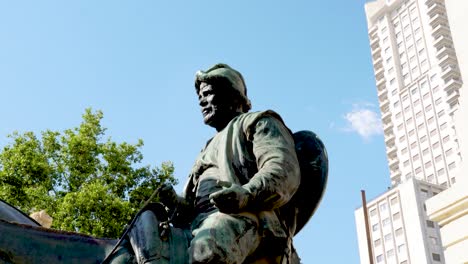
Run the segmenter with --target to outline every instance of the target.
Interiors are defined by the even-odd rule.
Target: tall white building
[[[432,227],[428,225],[424,202],[428,197],[423,188],[407,186],[425,185],[442,189],[449,188],[456,183],[462,159],[458,138],[458,132],[455,120],[460,108],[459,100],[462,83],[460,71],[444,0],[375,0],[365,5],[372,58],[380,107],[384,129],[384,135],[392,189],[368,203],[368,210],[370,221],[378,221],[382,227],[385,219],[380,217],[372,219],[372,205],[377,204],[397,193],[403,204],[413,204],[401,207],[401,221],[408,224],[402,230],[410,253],[406,258],[388,258],[388,250],[375,245],[376,236],[372,230],[374,224],[370,226],[373,258],[375,263],[445,263],[440,241],[440,235],[437,224]],[[356,211],[356,221],[361,259],[361,263],[368,263],[368,257],[362,252],[368,252],[365,237],[364,216],[361,208]],[[391,232],[380,234],[385,237],[389,233],[396,242],[396,232],[393,228]],[[392,250],[397,250],[399,245],[394,244]]]
[[[367,203],[370,236],[374,262],[378,264],[387,263],[409,264],[438,263],[444,263],[443,249],[437,224],[429,219],[426,215],[426,211],[424,203],[427,199],[436,195],[443,191],[444,187],[411,178],[403,183],[393,188]],[[369,260],[363,211],[362,207],[355,211],[359,249],[361,264],[370,264]]]

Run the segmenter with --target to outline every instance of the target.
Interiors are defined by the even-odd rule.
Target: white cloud
[[[370,138],[375,135],[379,135],[383,133],[382,129],[382,125],[379,113],[371,109],[373,105],[366,103],[367,104],[354,105],[353,108],[355,108],[344,116],[344,117],[347,122],[347,131],[356,132],[365,140],[371,139]]]

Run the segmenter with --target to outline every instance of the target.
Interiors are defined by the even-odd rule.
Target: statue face
[[[237,113],[231,105],[232,103],[232,98],[229,98],[229,95],[226,91],[229,89],[217,88],[216,85],[201,82],[198,96],[199,98],[199,103],[204,120],[204,123],[215,128],[219,131],[225,127],[229,122]]]

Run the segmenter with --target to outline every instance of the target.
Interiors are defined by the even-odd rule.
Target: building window
[[[435,104],[438,105],[442,102],[442,98],[438,98],[437,100],[436,98]]]
[[[416,175],[417,174],[421,173],[422,169],[421,167],[417,167],[415,170]]]
[[[394,249],[391,249],[387,251],[387,258],[393,257],[394,255]]]
[[[437,176],[441,176],[445,174],[445,170],[443,167],[442,169],[438,170],[437,174],[439,175]]]
[[[431,167],[432,165],[432,163],[433,162],[429,161],[425,163],[425,168],[427,169]]]
[[[429,149],[427,148],[423,150],[423,154],[424,156],[428,154],[429,153]]]
[[[381,205],[380,203],[380,211],[382,211],[382,212],[387,210],[387,204],[386,203],[382,203]]]
[[[434,174],[430,174],[427,178],[427,181],[432,183],[434,180]]]
[[[445,153],[446,157],[448,157],[452,155],[453,153],[453,151],[451,147],[450,149],[448,149]]]
[[[435,157],[435,161],[436,163],[441,161],[442,159],[442,157],[443,156],[439,155]]]
[[[429,98],[429,93],[427,93],[423,95],[423,99],[425,100]]]
[[[429,105],[425,107],[425,111],[428,112],[432,109],[432,105]]]
[[[404,142],[405,140],[405,136],[401,136],[399,139],[399,142]]]
[[[438,117],[442,117],[445,113],[443,109],[442,111],[438,112]]]
[[[438,241],[437,237],[429,236],[431,237],[429,237],[431,242],[432,242],[433,245],[438,245]]]
[[[436,135],[437,133],[437,131],[438,130],[434,129],[430,132],[430,136],[432,137]]]
[[[370,213],[371,217],[376,215],[377,214],[377,210],[375,208],[371,210]]]
[[[408,150],[406,147],[402,149],[401,152],[402,154],[406,154]]]
[[[448,134],[447,136],[443,138],[443,143],[447,143],[449,141],[450,137]]]
[[[383,255],[381,254],[377,256],[376,259],[377,263],[379,263],[383,261]]]
[[[403,260],[405,261],[400,262],[400,264],[407,264],[408,263],[407,260]]]
[[[411,129],[408,133],[409,136],[413,136],[415,134],[415,130],[413,129]]]
[[[387,216],[387,218],[383,219],[382,224],[384,227],[389,225],[390,224],[390,220]]]
[[[426,141],[427,141],[427,136],[425,135],[423,136],[422,136],[420,140],[422,144],[423,143]]]
[[[449,170],[453,170],[456,166],[455,162],[453,162],[449,164],[448,167]]]
[[[374,246],[377,247],[381,245],[381,241],[382,240],[378,239],[374,241]]]
[[[418,111],[416,114],[416,118],[418,118],[422,116],[422,111]],[[416,99],[415,104],[419,103],[419,100],[417,100]]]
[[[416,142],[412,142],[411,145],[411,149],[412,149],[416,148],[417,144]]]
[[[395,220],[399,220],[401,215],[400,216],[400,212],[396,212],[398,213],[393,214],[393,218],[394,222]]]
[[[405,250],[405,244],[400,244],[398,247],[398,253],[403,253]]]
[[[438,142],[436,142],[432,145],[433,149],[436,149],[440,147],[440,143]]]
[[[427,227],[434,228],[435,226],[433,221],[427,220],[426,219],[426,223]]]
[[[415,154],[413,157],[413,161],[417,161],[419,158],[419,154]]]
[[[413,118],[411,117],[407,119],[406,122],[407,124],[411,124],[413,120]]]
[[[410,166],[409,165],[409,160],[405,160],[403,163],[404,167]]]
[[[441,259],[441,258],[439,254],[433,253],[432,252],[432,257],[434,261],[439,261],[440,263]]]
[[[440,124],[440,129],[443,130],[446,128],[447,128],[447,123],[446,122],[444,123],[441,125]]]
[[[430,117],[428,120],[428,124],[432,124],[434,121],[434,117]]]
[[[403,233],[403,232],[402,228],[397,228],[399,229],[395,230],[395,234],[397,237],[402,235]]]
[[[424,123],[422,123],[418,125],[418,130],[421,132],[422,131],[424,127]]]
[[[397,128],[399,132],[400,131],[403,129],[403,124],[400,124],[400,126],[399,124]]]
[[[378,224],[374,224],[372,227],[373,232],[374,231],[378,231],[379,228]]]
[[[398,202],[398,201],[397,197],[395,197],[390,200],[392,201],[390,201],[392,206],[397,204]]]
[[[392,236],[390,233],[388,235],[387,233],[384,237],[385,242],[387,242],[391,240]]]
[[[398,112],[395,116],[396,118],[400,118],[401,116],[401,112]]]

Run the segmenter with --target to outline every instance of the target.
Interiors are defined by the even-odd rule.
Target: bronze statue
[[[315,197],[309,195],[311,205],[304,205],[303,197],[292,199],[301,184],[301,168],[296,153],[297,142],[278,114],[272,111],[248,113],[251,107],[243,77],[239,72],[224,64],[216,64],[205,72],[201,71],[196,73],[195,87],[205,124],[215,128],[217,132],[208,142],[199,155],[188,178],[183,196],[178,196],[170,185],[163,186],[159,191],[160,200],[168,209],[172,226],[162,223],[150,209],[141,215],[134,228],[130,231],[129,238],[138,263],[288,263],[299,262],[293,253],[292,238],[310,217],[322,194],[326,182],[327,159],[325,149],[314,135],[314,143],[320,143],[313,160],[320,156],[321,160],[312,169],[322,173],[317,175]],[[176,246],[180,247],[178,254],[160,254]],[[307,211],[302,217],[298,212],[298,206],[301,202]],[[164,237],[161,241],[155,242],[151,238],[155,236]],[[171,239],[166,239],[162,233],[171,233]],[[175,245],[174,241],[182,242],[186,246]],[[153,227],[158,225],[162,227],[156,230]]]
[[[328,174],[328,158],[323,142],[311,131],[302,131],[293,133],[288,129],[279,115],[273,111],[249,112],[251,107],[243,77],[239,72],[224,64],[217,64],[205,72],[200,71],[196,74],[195,87],[205,124],[216,128],[216,133],[208,142],[197,158],[187,182],[183,195],[178,196],[171,185],[164,185],[156,191],[162,203],[147,204],[137,215],[119,240],[99,239],[68,232],[53,231],[39,227],[35,221],[9,205],[0,200],[0,262],[16,263],[151,263],[185,264],[190,263],[253,263],[299,264],[299,259],[293,247],[292,237],[300,231],[310,218],[319,204],[325,188]]]

